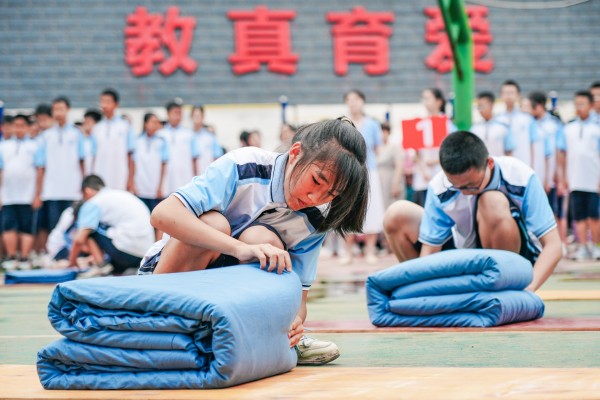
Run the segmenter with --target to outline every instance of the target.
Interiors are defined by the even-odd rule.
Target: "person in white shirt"
[[[134,157],[135,169],[135,193],[142,202],[148,207],[149,211],[153,210],[159,202],[163,200],[163,186],[166,169],[169,158],[169,152],[168,141],[163,137],[156,134],[161,127],[161,122],[155,114],[147,112],[144,116],[144,129],[142,133],[136,140],[136,145]],[[157,240],[162,236],[162,232],[158,231],[156,233]]]
[[[537,138],[537,134],[532,116],[522,111],[517,107],[520,99],[520,87],[516,81],[508,80],[501,85],[501,98],[506,106],[506,111],[497,115],[497,120],[509,126],[515,141],[515,148],[511,154],[533,168],[535,166],[533,145]]]
[[[215,133],[211,131],[211,127],[204,124],[205,111],[203,105],[198,105],[193,107],[191,114],[192,124],[193,122],[193,131],[197,141],[199,156],[197,159],[197,174],[202,174],[213,161],[223,155],[224,153],[223,149],[216,138]]]
[[[591,112],[593,118],[597,124],[600,124],[600,81],[596,81],[591,84],[589,89],[592,95],[593,99],[593,108]]]
[[[96,124],[101,121],[102,115],[100,111],[95,109],[88,109],[85,113],[83,122],[81,126],[81,129],[84,135],[84,177],[92,173],[93,163],[96,152],[96,144],[92,134],[93,129]]]
[[[477,98],[477,107],[483,121],[475,124],[471,127],[470,131],[478,136],[485,144],[491,156],[500,156],[511,155],[515,147],[515,142],[509,126],[493,118],[493,110],[495,98],[493,94],[488,91],[480,92]]]
[[[59,97],[52,101],[52,115],[56,123],[51,127],[40,134],[38,141],[44,166],[41,170],[43,177],[43,187],[41,195],[43,206],[41,210],[39,227],[40,231],[40,246],[45,247],[49,232],[55,227],[63,211],[75,201],[81,199],[80,187],[84,172],[84,138],[82,132],[75,126],[67,123],[67,117],[70,107],[69,99],[65,97]]]
[[[164,195],[167,196],[186,184],[195,176],[198,175],[196,160],[199,156],[198,146],[196,138],[193,132],[181,125],[183,100],[176,98],[166,103],[167,117],[167,123],[164,128],[159,131],[158,135],[163,137],[167,140],[169,147],[169,162],[167,167],[164,188]]]
[[[153,244],[155,238],[153,229],[150,223],[150,212],[143,202],[134,195],[126,191],[107,188],[101,178],[95,175],[91,175],[84,178],[82,185],[83,204],[79,210],[76,220],[77,233],[75,235],[69,255],[69,264],[75,267],[77,258],[84,246],[99,247],[110,259],[110,265],[98,266],[81,275],[85,277],[100,275],[105,275],[111,272],[122,273],[129,269],[138,267],[147,248]]]
[[[115,89],[105,89],[100,96],[100,106],[104,115],[103,119],[94,126],[92,133],[96,146],[96,154],[93,165],[93,172],[104,180],[107,187],[123,190],[133,190],[133,182],[134,170],[132,155],[135,143],[135,135],[132,127],[129,122],[116,113],[119,102],[119,95]]]
[[[34,209],[38,210],[42,205],[41,197],[42,183],[41,169],[43,165],[39,150],[38,144],[28,136],[29,120],[26,115],[19,114],[14,117],[13,122],[14,136],[7,140],[0,141],[0,165],[1,197],[3,208],[3,238],[9,260],[2,265],[8,270],[18,268],[29,269],[31,266],[28,260],[34,243],[34,237],[37,227],[34,217]],[[17,260],[17,252],[20,242],[20,260]]]
[[[576,238],[578,242],[578,248],[574,255],[576,260],[584,260],[589,258],[600,259],[600,225],[599,221],[600,149],[600,126],[593,121],[591,114],[593,98],[590,92],[583,90],[575,93],[574,102],[577,118],[566,124],[564,128],[564,134],[566,142],[566,182],[563,186],[568,187],[570,193],[569,202],[570,211],[575,224]],[[586,243],[589,232],[592,242],[586,247]]]

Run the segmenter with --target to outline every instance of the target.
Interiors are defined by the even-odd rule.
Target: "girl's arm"
[[[282,273],[284,269],[291,272],[292,267],[289,255],[286,251],[267,244],[250,245],[242,242],[212,227],[193,215],[176,196],[172,195],[157,205],[151,215],[151,223],[155,228],[168,234],[172,237],[190,245],[233,256],[241,261],[246,261],[258,259],[262,269],[269,263],[268,271],[272,271],[277,267],[278,273]]]
[[[298,313],[290,328],[288,335],[290,342],[290,347],[297,345],[304,333],[304,328],[303,324],[307,316],[307,308],[306,306],[308,290],[302,290],[302,300],[299,312]]]

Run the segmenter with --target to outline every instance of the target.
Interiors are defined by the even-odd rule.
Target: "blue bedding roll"
[[[10,271],[5,271],[5,284],[43,284],[60,283],[76,279],[78,272],[75,270],[65,270],[40,269],[38,270]]]
[[[301,285],[296,273],[278,274],[262,271],[255,265],[244,265],[188,273],[102,278],[70,282],[56,286],[49,305],[49,318],[54,328],[67,338],[52,343],[39,351],[37,367],[41,383],[45,389],[185,389],[222,388],[286,372],[295,367],[297,360],[295,351],[289,347],[288,330],[299,308],[301,299]]]
[[[368,312],[372,323],[379,327],[407,326],[442,327],[487,327],[542,318],[544,310],[543,301],[534,293],[524,290],[532,281],[533,271],[531,263],[519,255],[509,251],[482,249],[461,249],[445,251],[425,257],[407,261],[369,276],[366,283]]]

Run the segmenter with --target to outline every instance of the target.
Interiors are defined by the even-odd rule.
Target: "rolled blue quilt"
[[[288,330],[299,309],[302,289],[296,273],[275,274],[258,269],[256,265],[242,265],[194,272],[141,276],[115,277],[75,281],[60,284],[55,288],[49,306],[49,319],[54,328],[65,337],[38,351],[37,369],[42,386],[47,389],[195,389],[227,387],[287,372],[296,366],[297,358],[295,351],[289,347]]]
[[[11,271],[5,271],[5,284],[45,284],[60,283],[76,279],[78,272],[75,270],[69,270],[65,269],[61,270],[45,269],[39,269],[37,270]]]
[[[535,293],[524,290],[531,282],[533,277],[533,269],[531,263],[520,255],[509,251],[482,249],[459,249],[440,252],[432,255],[407,261],[378,272],[368,277],[366,284],[368,313],[372,323],[381,327],[488,327],[542,318],[544,310],[544,303]]]

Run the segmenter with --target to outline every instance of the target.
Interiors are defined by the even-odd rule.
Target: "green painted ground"
[[[600,332],[451,332],[445,333],[405,333],[319,334],[314,336],[336,342],[340,347],[342,355],[335,365],[342,366],[358,366],[482,367],[600,367]],[[59,337],[47,321],[47,306],[52,290],[49,286],[34,287],[0,287],[0,364],[34,364],[37,350]],[[356,320],[368,318],[365,301],[364,288],[359,285],[341,287],[334,286],[326,288],[330,296],[309,302],[309,320]],[[594,301],[546,301],[546,317],[600,317],[600,300]],[[544,288],[550,290],[600,290],[600,281],[565,280],[558,276],[551,279]]]

